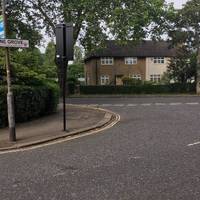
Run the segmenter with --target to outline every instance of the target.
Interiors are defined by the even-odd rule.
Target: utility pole
[[[7,103],[8,113],[9,131],[9,139],[11,142],[15,142],[16,140],[15,122],[14,102],[13,91],[12,93],[11,82],[11,70],[10,59],[9,48],[7,47],[5,47],[5,52],[6,60],[5,58],[6,63],[7,79]],[[4,24],[5,33],[5,37],[6,39],[8,35],[7,22],[7,18],[6,9],[5,0],[2,0],[2,12]]]

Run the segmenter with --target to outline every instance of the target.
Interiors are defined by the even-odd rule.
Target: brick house
[[[159,82],[162,76],[167,69],[167,66],[171,57],[175,56],[175,50],[170,47],[168,42],[163,41],[159,42],[149,41],[144,41],[136,45],[131,42],[131,41],[125,45],[121,45],[114,41],[107,41],[105,48],[97,50],[86,57],[84,70],[85,68],[86,85],[122,85],[122,77],[129,77],[134,79]]]

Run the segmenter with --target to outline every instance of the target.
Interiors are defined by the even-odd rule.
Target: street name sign
[[[29,48],[29,41],[27,40],[9,39],[0,39],[0,47],[9,47],[13,48],[11,47],[18,48]]]

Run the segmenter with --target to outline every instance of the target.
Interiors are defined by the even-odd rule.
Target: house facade
[[[148,81],[159,82],[167,68],[169,62],[171,57],[175,56],[175,51],[171,48],[167,42],[162,42],[144,41],[136,45],[131,43],[124,45],[120,45],[113,41],[108,41],[105,48],[96,51],[89,55],[85,60],[85,69],[86,85],[122,85],[122,78],[127,77],[135,79],[144,81]]]

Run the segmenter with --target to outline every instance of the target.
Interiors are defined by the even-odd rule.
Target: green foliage
[[[84,63],[84,58],[83,53],[84,55],[82,48],[78,46],[75,46],[74,49],[74,62],[72,63],[77,64]]]
[[[123,77],[122,79],[123,85],[139,85],[143,83],[141,80],[139,80],[127,77]]]
[[[169,79],[175,81],[175,82],[184,83],[190,82],[195,79],[196,75],[196,63],[197,63],[195,54],[190,52],[189,50],[184,47],[180,47],[182,48],[177,49],[176,56],[170,60],[170,62],[168,66],[167,72]]]
[[[168,72],[166,72],[162,75],[160,83],[163,84],[170,84],[171,79]]]
[[[57,75],[57,67],[55,63],[55,46],[54,42],[50,42],[47,46],[44,57],[44,62],[40,71],[40,73],[44,73],[46,76],[46,77],[51,79],[56,80],[58,76]]]
[[[11,56],[10,55],[11,59],[12,70],[11,75],[12,73],[12,82],[13,84],[22,85],[40,85],[49,80],[57,81],[57,70],[56,66],[54,62],[55,52],[55,46],[50,43],[47,48],[46,53],[43,55],[38,48],[34,48],[26,50],[25,49],[21,51],[17,50],[13,50],[10,52]],[[4,77],[0,79],[0,80],[2,84],[6,84],[5,79],[6,75],[5,62],[5,58],[3,50],[0,50],[0,56],[2,55],[1,59],[0,60],[0,77]],[[4,81],[1,81],[3,79]]]
[[[29,20],[29,25],[37,26],[37,21],[39,27],[43,26],[49,35],[55,35],[55,25],[60,21],[73,22],[74,26],[74,40],[75,44],[79,40],[86,50],[91,50],[102,43],[111,35],[116,38],[124,40],[133,39],[138,40],[146,37],[150,33],[149,26],[152,22],[155,26],[159,21],[166,10],[163,0],[141,0],[137,1],[117,0],[109,0],[105,1],[99,0],[81,0],[77,1],[73,0],[71,1],[51,0],[19,0],[17,4],[23,4],[23,8],[20,13],[25,21]]]
[[[44,60],[44,56],[43,56],[38,48],[33,48],[29,49],[25,49],[21,51],[12,51],[11,59],[13,63],[16,63],[26,67],[33,70],[39,70],[39,69],[43,64]]]
[[[168,66],[168,70],[167,75],[169,79],[176,82],[185,83],[190,81],[195,78],[198,70],[197,59],[198,52],[200,48],[200,28],[199,24],[200,20],[200,0],[189,0],[182,9],[176,10],[172,7],[168,13],[168,15],[166,15],[160,29],[162,33],[164,32],[168,34],[168,37],[172,44],[172,46],[175,46],[177,50],[176,58],[172,58],[170,65]]]
[[[199,0],[191,0],[186,3],[184,7],[176,12],[176,17],[171,22],[171,26],[168,32],[169,36],[172,40],[174,44],[175,45],[179,45],[187,47],[187,49],[192,50],[192,51],[197,53],[200,45],[200,30],[199,26],[200,16],[200,4]]]
[[[68,75],[67,75],[69,79],[72,78],[76,80],[76,82],[78,78],[83,77],[84,77],[84,65],[81,63],[77,63],[79,64],[72,64],[68,66]]]
[[[9,38],[14,38],[25,39],[29,40],[30,44],[30,45],[33,49],[36,45],[39,45],[42,38],[41,34],[39,31],[41,28],[40,22],[38,19],[37,21],[35,17],[28,16],[25,12],[30,7],[23,2],[25,1],[18,0],[20,1],[13,0],[9,0],[8,4],[7,4],[6,8],[8,19],[8,34]]]
[[[74,53],[74,60],[73,64],[69,65],[68,68],[67,77],[69,82],[72,83],[78,83],[78,78],[83,78],[84,76],[84,65],[83,56],[83,52],[81,48],[77,46],[75,46]]]
[[[41,74],[24,66],[17,64],[16,63],[13,67],[12,79],[12,83],[14,84],[23,85],[33,86],[37,86],[41,85],[47,81],[46,75],[45,74]]]
[[[80,86],[80,94],[158,94],[185,93],[193,93],[195,90],[195,84],[179,84],[175,83],[177,84],[162,85],[158,85],[146,84],[142,85],[126,86]]]
[[[48,84],[35,87],[37,86],[24,86],[14,85],[12,89],[13,89],[15,101],[15,109],[16,121],[19,122],[23,122],[52,113],[56,111],[57,106],[59,98],[59,93],[57,85],[53,83],[46,83]],[[8,122],[7,121],[7,109],[6,96],[7,90],[5,86],[0,86],[0,105],[1,109],[0,116],[0,127],[6,126]]]
[[[37,48],[31,48],[33,49],[20,51],[12,50],[11,53],[11,61],[12,69],[11,73],[12,77],[12,83],[14,84],[13,89],[15,99],[15,103],[16,121],[19,122],[27,121],[44,115],[49,114],[55,111],[57,107],[59,96],[59,92],[58,87],[55,82],[51,81],[43,67],[44,63],[44,57]],[[0,126],[5,126],[7,123],[7,113],[6,90],[6,86],[5,78],[6,72],[4,62],[4,52],[0,50],[0,55],[2,54],[0,61],[0,74],[4,79],[4,81],[1,81],[0,92],[0,106],[1,110],[0,115]]]

